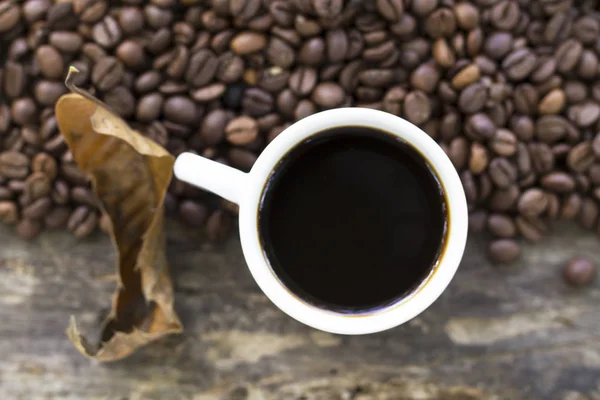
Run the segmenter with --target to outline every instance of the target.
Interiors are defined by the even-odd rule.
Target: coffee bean
[[[207,235],[209,239],[215,242],[222,242],[226,240],[229,236],[230,231],[233,225],[232,217],[226,212],[222,210],[217,210],[211,214],[208,218],[206,225],[207,231]]]
[[[439,8],[431,13],[425,20],[425,30],[432,38],[436,39],[443,36],[447,37],[453,34],[456,29],[456,20],[452,11],[447,8]]]
[[[497,129],[490,142],[490,148],[497,154],[503,156],[511,156],[516,153],[517,147],[517,139],[514,133],[506,129]]]
[[[316,71],[312,68],[308,67],[298,67],[290,76],[289,86],[292,91],[299,96],[305,96],[312,92],[317,82],[317,75]],[[356,76],[357,82],[358,80],[358,76]]]
[[[461,111],[468,114],[472,114],[477,112],[481,110],[485,105],[487,98],[487,90],[485,86],[479,83],[473,83],[465,88],[461,93],[458,100],[458,105]]]
[[[326,50],[327,58],[330,63],[337,63],[343,61],[346,56],[348,52],[349,46],[349,39],[343,30],[339,29],[334,29],[327,32],[325,37],[326,45]]]
[[[465,133],[471,138],[475,140],[488,140],[492,138],[495,133],[496,128],[492,120],[486,115],[481,113],[470,115],[465,124]]]
[[[586,170],[593,164],[595,159],[591,141],[584,141],[573,147],[569,152],[567,158],[567,164],[570,169],[576,172],[582,172]]]
[[[338,84],[331,82],[324,82],[317,85],[313,91],[311,98],[313,102],[322,107],[327,108],[333,108],[340,105],[343,101],[345,96],[344,91]]]
[[[519,6],[516,1],[504,0],[499,2],[491,8],[490,17],[490,21],[492,25],[501,30],[510,30],[514,28],[519,21],[520,15],[520,10]]]
[[[404,4],[402,0],[377,0],[376,5],[378,12],[387,20],[391,22],[398,22],[404,14]]]
[[[24,193],[29,199],[34,200],[47,196],[50,194],[52,187],[51,181],[47,175],[42,172],[35,172],[29,176],[25,181]]]
[[[273,37],[269,42],[266,52],[267,57],[270,63],[274,65],[278,66],[282,68],[287,68],[291,67],[294,63],[296,58],[294,49],[285,42],[279,38]]]
[[[535,68],[537,61],[536,57],[527,47],[515,50],[506,56],[502,62],[502,66],[508,78],[514,81],[519,81],[525,79]]]
[[[423,91],[427,93],[432,93],[436,87],[440,78],[440,74],[436,67],[432,63],[427,63],[420,66],[413,71],[410,77],[410,82],[413,87],[419,90]]]
[[[488,230],[497,237],[502,238],[511,238],[515,237],[517,233],[517,229],[515,224],[511,218],[505,215],[501,214],[493,214],[489,216],[487,223]]]
[[[235,53],[239,55],[246,55],[257,52],[262,50],[266,47],[267,43],[267,38],[262,34],[254,32],[249,31],[245,31],[240,33],[233,38],[230,44],[231,50]]]
[[[564,201],[560,211],[560,219],[573,219],[579,214],[582,204],[582,200],[580,194],[573,193],[567,197]]]
[[[595,280],[597,273],[597,266],[593,262],[586,258],[579,257],[575,257],[563,266],[562,274],[565,281],[570,285],[576,287],[581,287],[590,285]]]
[[[243,110],[252,116],[257,117],[263,116],[273,110],[274,104],[274,100],[271,94],[259,88],[249,88],[244,92],[242,100],[242,106]]]
[[[91,78],[93,83],[101,90],[106,91],[112,89],[120,83],[123,77],[124,71],[123,66],[115,57],[105,57],[96,63],[93,68]]]
[[[0,220],[5,224],[11,225],[17,223],[19,215],[18,214],[18,209],[17,205],[13,202],[9,201],[0,201]]]
[[[10,61],[5,64],[5,70],[3,76],[2,82],[3,92],[8,98],[18,98],[22,93],[25,87],[26,82],[25,79],[25,71],[22,65]]]
[[[587,197],[582,199],[581,208],[579,215],[579,221],[582,227],[586,229],[592,229],[595,225],[598,217],[599,211],[598,207],[596,203],[593,199]]]
[[[423,123],[430,118],[432,110],[430,100],[424,92],[417,90],[408,93],[404,99],[403,112],[407,119],[413,123],[418,125]]]
[[[463,137],[458,137],[453,139],[450,143],[448,156],[457,170],[461,170],[466,166],[468,162],[469,146],[468,141]]]
[[[245,150],[237,148],[232,148],[228,154],[228,158],[232,166],[240,169],[244,171],[249,171],[252,167],[257,158],[251,151]]]
[[[471,144],[471,149],[469,161],[469,170],[474,174],[479,174],[483,172],[488,166],[489,158],[486,148],[482,145],[475,142]]]
[[[553,169],[554,165],[554,156],[551,149],[547,144],[543,143],[530,143],[528,147],[534,169],[539,173],[545,173],[549,172]]]
[[[141,10],[136,7],[124,7],[119,9],[118,18],[118,22],[120,27],[124,34],[129,35],[135,35],[143,29],[144,23],[144,17]]]
[[[510,263],[515,261],[519,258],[520,254],[520,248],[519,244],[515,241],[510,239],[499,239],[491,242],[488,247],[488,255],[491,260],[496,263]]]
[[[548,205],[547,198],[542,190],[537,188],[530,188],[523,193],[520,198],[518,204],[518,209],[520,213],[526,216],[530,217],[534,217],[539,215],[543,213]]]
[[[187,97],[183,96],[174,96],[167,99],[164,103],[163,108],[163,112],[166,118],[173,122],[188,125],[193,125],[200,117],[199,109],[193,101]]]
[[[538,113],[543,115],[546,114],[556,114],[560,112],[563,108],[565,104],[566,100],[565,94],[562,90],[558,89],[554,89],[545,95],[541,100],[538,106]]]
[[[39,220],[43,218],[50,210],[52,206],[52,200],[48,197],[43,197],[34,201],[23,209],[22,214],[24,218],[34,220]]]
[[[569,107],[568,112],[568,118],[575,123],[578,127],[587,127],[597,122],[600,117],[600,105],[594,102],[587,101],[582,103]]]
[[[518,175],[517,169],[508,159],[499,157],[495,158],[490,162],[488,170],[491,180],[497,187],[502,188],[506,188],[513,184],[516,180]]]
[[[571,71],[578,63],[582,53],[583,48],[581,43],[573,39],[568,39],[556,48],[555,54],[555,58],[557,61],[557,69],[559,72],[566,73]]]
[[[42,105],[46,106],[50,106],[54,105],[61,96],[66,93],[67,89],[64,84],[59,82],[53,81],[48,81],[44,80],[37,82],[34,88],[34,92],[36,100]]]
[[[56,207],[50,211],[44,218],[44,224],[47,228],[52,229],[57,229],[62,228],[66,226],[70,216],[70,209],[67,207]]]
[[[20,98],[12,102],[11,115],[13,122],[17,124],[22,126],[35,123],[38,117],[38,109],[35,103],[31,98],[26,97],[24,98]]]
[[[97,227],[98,221],[98,217],[96,213],[88,207],[84,205],[80,205],[72,213],[69,218],[67,222],[67,228],[72,232],[75,237],[79,238],[83,238],[91,234],[93,230]]]
[[[515,220],[516,227],[521,235],[526,239],[531,242],[539,242],[547,231],[547,227],[545,223],[540,219],[535,217],[528,217],[518,216]]]
[[[234,145],[239,145],[241,146],[249,144],[257,138],[258,134],[258,125],[256,120],[250,117],[245,116],[241,116],[230,121],[225,128],[225,134],[227,141]]]
[[[42,222],[36,220],[22,219],[17,224],[15,230],[16,234],[20,237],[25,240],[31,240],[38,236],[42,229]]]
[[[14,179],[24,179],[28,175],[30,167],[30,161],[28,157],[21,153],[14,151],[5,151],[0,154],[0,176],[7,178]]]

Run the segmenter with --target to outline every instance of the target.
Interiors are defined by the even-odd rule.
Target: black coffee
[[[443,246],[446,232],[446,203],[438,180],[425,161],[413,148],[387,133],[363,127],[341,127],[318,134],[292,150],[275,170],[263,194],[259,224],[259,234],[272,270],[289,290],[311,304],[339,312],[358,312],[372,310],[389,304],[411,292],[428,277]]]

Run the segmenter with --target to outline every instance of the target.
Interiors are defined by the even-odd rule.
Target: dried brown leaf
[[[61,97],[55,106],[56,117],[61,131],[80,169],[90,176],[94,191],[100,201],[103,214],[109,217],[108,231],[117,254],[118,285],[113,300],[113,307],[104,325],[99,345],[91,345],[79,332],[73,317],[67,330],[67,335],[79,351],[86,356],[101,361],[113,361],[127,357],[140,347],[165,335],[182,331],[182,325],[173,308],[173,289],[169,275],[165,247],[163,203],[167,189],[172,177],[174,159],[164,148],[133,130],[105,105],[86,92],[71,84],[72,75],[77,72],[72,66],[67,81],[67,86],[74,92]]]

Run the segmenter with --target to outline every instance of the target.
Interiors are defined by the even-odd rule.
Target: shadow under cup
[[[450,222],[446,193],[434,170],[418,150],[395,135],[375,128],[360,126],[342,126],[315,133],[294,147],[277,163],[262,191],[258,216],[258,234],[264,257],[278,281],[296,298],[317,308],[340,314],[361,315],[377,312],[403,302],[420,289],[434,274],[447,242]]]

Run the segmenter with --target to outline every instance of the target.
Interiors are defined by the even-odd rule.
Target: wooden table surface
[[[19,240],[8,227],[0,227],[0,399],[99,399],[132,400],[143,399],[322,400],[434,400],[525,399],[600,400],[600,282],[584,290],[570,289],[560,279],[560,266],[572,255],[585,254],[600,261],[600,240],[571,225],[555,225],[553,235],[537,246],[526,246],[521,262],[501,268],[488,265],[483,238],[471,238],[460,270],[447,291],[431,308],[404,326],[376,335],[353,337],[331,335],[308,328],[284,315],[260,292],[246,268],[236,236],[220,248],[209,244],[196,232],[170,224],[168,228],[168,250],[176,292],[176,306],[185,326],[184,334],[161,339],[126,360],[104,365],[86,360],[70,344],[64,332],[71,314],[77,317],[83,332],[94,338],[108,309],[114,284],[113,255],[108,238],[99,233],[81,242],[64,233],[46,233],[30,244]]]

